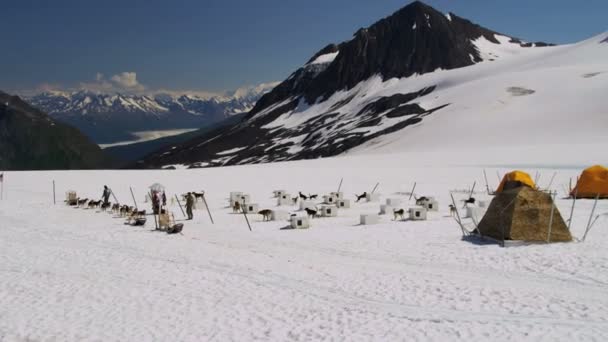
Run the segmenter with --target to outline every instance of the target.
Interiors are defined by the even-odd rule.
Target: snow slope
[[[46,340],[171,340],[200,341],[253,340],[444,341],[527,340],[600,341],[608,339],[608,237],[604,233],[608,217],[603,214],[585,242],[508,248],[462,241],[460,230],[448,213],[449,190],[460,200],[473,182],[483,191],[482,167],[486,167],[491,185],[497,186],[496,173],[507,169],[465,164],[470,160],[447,155],[442,161],[424,154],[406,153],[351,156],[305,161],[192,170],[154,171],[116,171],[6,172],[4,199],[0,204],[0,341]],[[242,216],[225,207],[229,191],[246,191],[263,208],[275,208],[272,189],[324,194],[335,190],[344,176],[343,190],[348,199],[379,184],[378,191],[384,198],[402,198],[405,208],[411,205],[406,194],[417,181],[416,194],[437,196],[441,209],[426,222],[396,222],[385,216],[377,226],[359,226],[358,214],[378,212],[379,203],[361,203],[340,212],[338,218],[316,219],[309,230],[280,230],[286,222],[263,222],[258,215],[250,215],[253,232],[249,231]],[[113,215],[52,204],[51,180],[56,180],[58,196],[73,188],[82,196],[97,198],[104,183],[113,188],[118,199],[131,204],[129,186],[133,187],[140,207],[150,209],[142,201],[146,186],[157,181],[167,186],[170,199],[174,193],[204,189],[216,224],[211,224],[200,202],[193,221],[186,221],[183,235],[170,236],[154,231],[152,217],[145,228],[129,227]],[[541,173],[540,185],[546,187],[554,171],[558,172],[552,187],[563,195],[562,187],[584,167],[583,157],[550,155],[548,149],[542,162],[553,167],[525,169]],[[574,236],[581,237],[592,205],[591,201],[578,201],[572,228]],[[570,201],[559,199],[557,204],[563,216],[568,217]],[[599,202],[597,213],[608,213],[608,202]],[[181,220],[180,208],[172,204],[171,211]],[[518,158],[503,158],[503,163],[517,164]],[[488,197],[481,192],[474,194],[478,199]]]
[[[424,108],[450,104],[417,125],[370,141],[353,150],[359,152],[377,152],[463,148],[473,151],[478,148],[494,147],[499,149],[505,145],[532,146],[558,144],[595,144],[605,147],[608,143],[608,136],[605,132],[608,122],[608,115],[603,99],[608,87],[608,45],[600,43],[608,34],[604,33],[581,43],[565,46],[529,50],[525,53],[492,62],[483,63],[465,68],[424,75],[412,79],[373,83],[367,93],[387,95],[435,84],[438,88],[432,93],[418,100]]]

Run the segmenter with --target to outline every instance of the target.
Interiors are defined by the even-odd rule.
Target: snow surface
[[[309,63],[309,65],[318,64],[325,64],[333,62],[338,55],[340,51],[336,51],[336,52],[325,54],[319,56],[313,61]]]
[[[5,172],[4,199],[0,203],[0,341],[49,340],[180,340],[199,341],[252,340],[445,341],[606,340],[608,336],[608,254],[607,215],[601,216],[585,242],[508,248],[462,241],[460,230],[447,211],[450,190],[460,201],[475,180],[479,191],[483,190],[482,170],[485,166],[492,188],[498,184],[497,174],[519,167],[542,174],[539,184],[546,188],[553,172],[558,172],[552,187],[564,196],[563,186],[583,168],[578,155],[545,152],[545,168],[518,164],[529,151],[523,148],[518,155],[500,159],[509,166],[493,168],[482,152],[474,162],[465,154],[378,154],[271,164],[191,170],[130,171]],[[412,205],[407,194],[415,181],[417,195],[436,196],[441,208],[424,222],[396,222],[384,215],[377,226],[359,226],[360,213],[378,213],[380,203],[355,203],[351,209],[341,210],[337,218],[314,219],[309,230],[281,230],[288,222],[265,222],[257,215],[249,215],[253,231],[249,232],[243,216],[226,207],[229,191],[246,191],[261,208],[276,208],[271,190],[324,194],[334,191],[343,177],[342,190],[347,198],[371,189],[380,181],[377,192],[384,198],[402,198],[405,208]],[[211,224],[200,201],[193,221],[185,221],[183,235],[169,235],[153,231],[152,217],[144,228],[130,227],[110,214],[52,204],[51,180],[56,181],[59,203],[65,190],[76,189],[81,197],[99,198],[103,183],[111,187],[119,200],[131,205],[130,186],[141,209],[150,209],[143,199],[148,186],[156,181],[166,186],[169,199],[175,194],[204,189],[215,223]],[[575,237],[582,236],[593,201],[578,200],[572,228]],[[562,215],[568,217],[570,200],[556,200]],[[598,203],[597,213],[608,213],[608,201]],[[170,210],[182,221],[179,206],[170,203]],[[488,197],[480,191],[475,198]]]

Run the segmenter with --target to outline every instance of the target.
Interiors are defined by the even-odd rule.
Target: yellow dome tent
[[[497,194],[503,191],[503,190],[515,188],[519,187],[523,185],[527,186],[533,189],[536,188],[535,184],[530,175],[522,171],[516,170],[504,175],[502,180],[496,191]]]
[[[608,198],[608,168],[599,165],[595,165],[584,170],[579,178],[575,188],[571,190],[571,196],[575,196],[578,198],[595,198],[599,193],[599,198]]]

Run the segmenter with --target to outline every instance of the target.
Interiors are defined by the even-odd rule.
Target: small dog
[[[271,220],[272,210],[268,209],[265,209],[260,211],[257,213],[263,216],[263,221],[269,221]]]
[[[118,214],[120,209],[120,205],[119,203],[115,203],[116,204],[112,205],[112,206],[111,210],[113,214],[114,213]]]
[[[308,196],[307,196],[303,194],[301,193],[303,192],[299,192],[299,198],[301,198],[303,200],[308,200]]]
[[[362,199],[365,199],[367,196],[367,192],[362,193],[364,194],[359,195],[355,194],[356,199],[357,197],[356,202],[358,202]]]
[[[111,207],[111,203],[109,202],[107,203],[102,203],[100,206],[101,211],[104,212],[109,208]]]
[[[423,196],[419,198],[416,198],[415,196],[416,204],[417,205],[421,206],[424,202],[429,200],[428,197],[424,196]]]
[[[318,211],[316,209],[306,208],[305,207],[305,211],[306,211],[308,216],[312,218],[314,218],[318,216]]]
[[[400,209],[398,210],[394,209],[393,211],[394,217],[395,222],[400,216],[401,220],[404,220],[404,213],[405,213],[404,209]]]
[[[97,207],[101,204],[101,200],[99,201],[94,201],[92,200],[88,202],[88,207],[89,209],[93,209]]]
[[[241,207],[240,202],[236,201],[235,201],[232,207],[233,211],[233,213],[239,213],[241,211]]]
[[[84,199],[78,199],[77,202],[78,207],[83,206],[88,202],[88,199],[86,198]]]
[[[309,194],[308,198],[309,196],[309,199],[313,200],[311,199],[317,199],[318,195],[319,194]]]
[[[457,211],[456,207],[452,204],[450,204],[449,207],[450,216],[454,216],[455,215]]]

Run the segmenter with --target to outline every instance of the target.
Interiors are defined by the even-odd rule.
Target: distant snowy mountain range
[[[150,95],[114,94],[105,94],[82,90],[73,92],[49,91],[24,98],[32,105],[47,113],[55,119],[77,127],[96,142],[100,144],[131,140],[135,138],[133,132],[180,129],[196,129],[216,123],[233,115],[247,112],[253,108],[258,99],[272,89],[277,84],[269,83],[253,87],[242,88],[222,95],[208,96],[168,93],[158,93]]]

